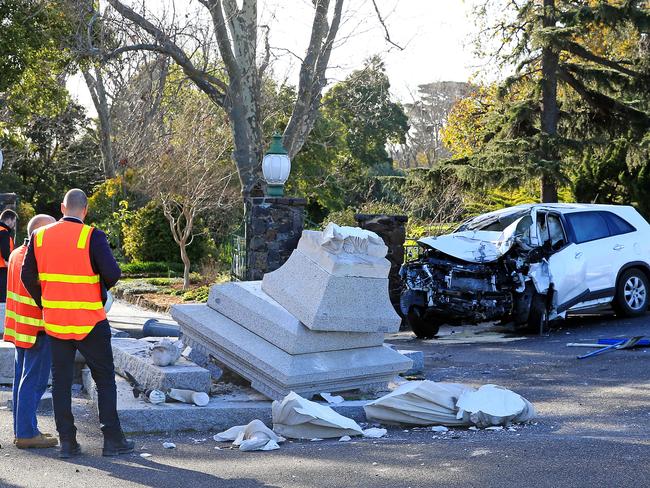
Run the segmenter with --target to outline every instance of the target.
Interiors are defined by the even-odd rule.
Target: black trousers
[[[97,387],[99,418],[104,438],[119,439],[122,433],[117,411],[117,398],[114,367],[111,343],[111,334],[108,321],[102,321],[96,325],[90,333],[81,341],[73,340],[63,340],[51,337],[52,372],[52,387],[53,405],[56,425],[61,441],[68,441],[75,438],[76,432],[71,406],[71,389],[72,385],[75,355],[77,349],[83,355],[90,370]]]

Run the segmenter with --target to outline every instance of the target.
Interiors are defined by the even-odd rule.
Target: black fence
[[[246,265],[247,261],[246,246],[246,238],[236,235],[231,238],[230,244],[231,266],[230,273],[232,281],[246,281]]]

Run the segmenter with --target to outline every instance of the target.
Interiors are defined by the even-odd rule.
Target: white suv
[[[611,303],[617,313],[623,316],[641,315],[647,310],[650,288],[650,225],[634,208],[627,206],[584,204],[529,204],[504,209],[475,217],[467,221],[451,234],[419,240],[421,251],[417,260],[405,264],[401,271],[404,284],[401,307],[414,332],[420,337],[433,337],[441,323],[471,323],[497,319],[515,324],[518,328],[536,329],[545,321],[565,316],[568,311],[586,310]]]

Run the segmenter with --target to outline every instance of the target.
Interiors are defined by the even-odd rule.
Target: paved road
[[[421,348],[425,353],[428,379],[482,384],[494,382],[519,392],[533,402],[541,415],[537,424],[501,432],[456,430],[446,435],[415,429],[390,429],[388,438],[340,443],[336,441],[286,443],[277,451],[262,453],[244,453],[218,446],[207,434],[158,435],[138,437],[139,454],[113,459],[102,459],[94,414],[78,404],[80,436],[85,455],[74,462],[59,461],[53,450],[24,452],[10,446],[10,413],[0,410],[0,487],[145,487],[166,488],[189,487],[406,487],[650,487],[647,474],[650,467],[650,349],[621,350],[580,362],[574,358],[579,349],[565,347],[566,343],[623,335],[650,334],[650,316],[624,322],[613,318],[574,318],[544,337],[530,337],[520,341],[491,344],[439,344],[434,341],[416,341],[403,334],[390,340],[404,348]],[[176,442],[176,450],[164,450],[162,441]],[[43,418],[43,426],[53,429],[51,419]],[[151,458],[140,457],[141,452],[151,453]]]

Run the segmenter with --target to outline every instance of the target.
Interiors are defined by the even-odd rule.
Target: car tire
[[[615,296],[613,303],[613,307],[617,315],[621,317],[636,317],[645,314],[648,309],[650,286],[648,278],[644,272],[636,267],[623,272],[618,281]]]
[[[417,338],[422,339],[430,339],[436,336],[439,330],[441,323],[432,318],[430,314],[423,307],[412,306],[406,315],[405,319],[408,325]]]
[[[519,330],[523,332],[532,334],[535,333],[539,333],[546,324],[547,320],[546,296],[536,293],[532,297],[527,323],[525,327]]]

